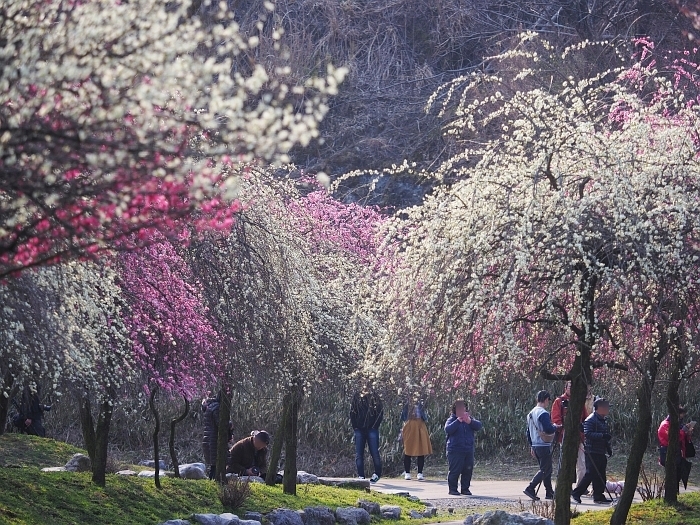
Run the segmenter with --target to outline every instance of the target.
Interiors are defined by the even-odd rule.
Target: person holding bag
[[[545,499],[554,500],[554,491],[552,485],[552,447],[559,425],[552,424],[550,416],[547,410],[551,402],[551,395],[547,390],[537,392],[537,404],[530,412],[527,417],[527,435],[531,450],[531,455],[538,460],[539,469],[523,493],[534,501],[540,500],[536,493],[536,488],[540,483],[544,484],[546,492]]]

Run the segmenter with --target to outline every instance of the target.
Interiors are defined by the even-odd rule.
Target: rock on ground
[[[91,462],[89,457],[83,454],[77,453],[65,464],[65,470],[72,472],[87,472],[91,470]]]
[[[303,525],[303,520],[299,513],[290,509],[277,509],[269,513],[268,513],[266,517],[270,525]]]
[[[191,525],[191,522],[188,520],[176,519],[172,519],[174,520],[169,520],[160,524],[161,525]]]
[[[127,476],[137,476],[138,473],[136,471],[126,469],[128,470],[121,470],[115,473],[118,475]]]
[[[381,516],[386,519],[392,519],[396,520],[400,519],[401,513],[401,506],[383,505],[380,508]]]
[[[335,525],[335,515],[330,508],[323,506],[318,506],[316,507],[308,507],[304,509],[303,519],[304,525]]]
[[[339,487],[344,488],[359,489],[361,490],[370,488],[370,479],[343,478],[323,477],[319,477],[318,482],[322,485]]]
[[[260,483],[265,483],[264,479],[258,476],[241,476],[237,479],[239,479],[242,481],[246,481]]]
[[[206,466],[202,463],[193,463],[191,464],[185,464],[179,466],[179,472],[181,477],[185,479],[199,480],[204,479],[208,479],[208,476],[206,474]]]
[[[250,511],[246,512],[243,519],[246,520],[254,520],[260,522],[262,522],[263,516],[262,514],[258,512],[257,512]]]
[[[528,512],[523,512],[518,514],[514,514],[501,510],[487,512],[483,514],[475,514],[467,517],[464,521],[464,525],[554,525],[554,521],[533,514]]]
[[[409,517],[412,519],[421,519],[424,517],[422,513],[414,509],[409,512]]]
[[[235,514],[228,513],[224,513],[219,515],[215,514],[193,514],[191,518],[201,525],[238,525],[240,520]]]
[[[64,467],[46,467],[41,469],[43,473],[44,472],[64,472],[68,470]]]
[[[302,484],[312,484],[319,483],[319,479],[316,475],[303,471],[297,471],[297,483]]]
[[[426,510],[422,513],[422,517],[426,518],[430,518],[438,516],[437,515],[437,508],[435,507],[430,506],[426,508]]]
[[[372,515],[381,515],[381,511],[379,503],[369,501],[361,499],[357,502],[358,507],[364,509]]]
[[[153,460],[142,460],[137,464],[140,466],[144,466],[152,468],[155,468],[155,461]],[[164,460],[159,460],[159,469],[165,471],[167,468]]]
[[[369,525],[371,518],[370,514],[365,509],[354,507],[338,507],[335,513],[336,521],[342,525]]]

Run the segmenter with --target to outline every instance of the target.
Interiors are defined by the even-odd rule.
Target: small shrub
[[[665,477],[661,475],[657,472],[653,472],[653,474],[647,474],[643,465],[642,466],[640,472],[640,481],[637,490],[643,501],[661,498],[665,487]]]
[[[529,501],[529,506],[521,500],[518,500],[518,508],[519,512],[530,512],[535,515],[548,519],[553,520],[555,519],[555,504],[554,500],[534,501]]]
[[[113,456],[108,456],[106,464],[106,473],[113,474],[117,473],[117,472],[126,468],[123,463],[119,461]]]
[[[222,485],[219,491],[219,498],[224,508],[232,510],[240,508],[251,495],[250,481],[246,480],[242,480],[238,478],[230,478],[226,484]]]

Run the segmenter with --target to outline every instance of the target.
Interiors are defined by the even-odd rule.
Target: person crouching
[[[227,472],[235,474],[239,476],[257,476],[265,479],[267,471],[267,450],[270,440],[269,434],[266,431],[262,430],[253,432],[251,436],[243,439],[235,443],[230,450],[227,467]]]

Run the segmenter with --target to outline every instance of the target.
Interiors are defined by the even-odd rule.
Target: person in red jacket
[[[557,438],[559,444],[562,443],[564,434],[563,427],[570,400],[571,388],[571,382],[567,381],[563,394],[555,399],[552,405],[551,414],[551,419],[554,424],[561,426]],[[585,470],[584,435],[581,433],[576,469],[577,473],[577,485],[585,474]],[[589,385],[586,401],[581,416],[580,421],[582,424],[591,412],[588,401],[592,399],[592,392]]]
[[[687,444],[692,440],[692,427],[688,425],[683,425],[683,420],[687,414],[687,409],[684,407],[679,407],[678,413],[680,426],[679,439],[679,454],[676,461],[680,463],[686,458],[687,452]],[[659,448],[660,455],[659,462],[661,466],[665,466],[666,457],[669,441],[670,416],[667,416],[659,427],[657,434],[660,447]]]

